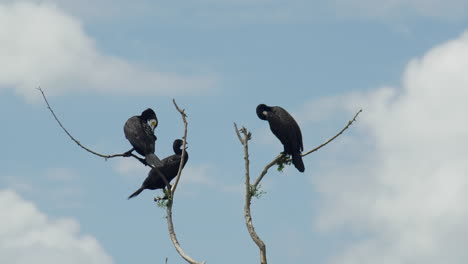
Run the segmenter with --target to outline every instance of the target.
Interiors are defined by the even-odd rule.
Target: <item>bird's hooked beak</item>
[[[154,131],[157,125],[157,120],[153,119],[151,119],[150,121],[149,119],[149,124],[152,130]]]

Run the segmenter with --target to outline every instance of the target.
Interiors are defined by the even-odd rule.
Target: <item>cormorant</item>
[[[284,147],[284,153],[292,155],[292,162],[297,169],[301,172],[304,172],[305,168],[302,160],[301,153],[303,151],[303,147],[302,136],[300,128],[295,120],[286,110],[281,107],[277,106],[268,106],[264,104],[259,104],[256,109],[257,116],[263,120],[267,120],[269,124],[271,130],[276,137],[280,140]]]
[[[133,116],[127,120],[124,126],[124,132],[126,137],[134,148],[125,153],[129,155],[133,150],[145,157],[145,162],[154,166],[160,165],[161,163],[160,159],[154,154],[155,150],[155,142],[157,138],[154,134],[154,129],[158,126],[158,121],[155,112],[151,108],[147,108],[149,109],[144,110],[140,116]]]
[[[161,161],[162,165],[152,169],[151,170],[140,188],[127,198],[129,199],[138,195],[145,189],[155,190],[156,189],[164,189],[166,185],[165,181],[160,177],[156,170],[157,168],[165,176],[168,183],[177,176],[178,171],[181,160],[182,151],[181,146],[183,145],[183,141],[180,139],[176,139],[173,143],[173,149],[175,154],[165,158]],[[189,157],[187,151],[186,151],[183,167],[184,167]]]

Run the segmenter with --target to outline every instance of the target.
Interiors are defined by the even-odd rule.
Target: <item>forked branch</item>
[[[347,125],[342,129],[335,135],[323,143],[301,155],[303,157],[304,157],[320,149],[328,144],[337,138],[353,124],[358,116],[362,111],[362,109],[359,109],[352,119],[348,121]],[[252,186],[252,187],[255,191],[258,187],[261,181],[271,167],[278,163],[278,162],[283,156],[283,154],[279,154],[278,156],[274,158],[271,162],[266,165],[255,182]],[[291,159],[287,159],[286,162],[291,161]]]
[[[179,108],[175,100],[173,99],[174,106],[176,107],[177,111],[181,114],[184,125],[184,132],[181,159],[178,172],[175,183],[169,191],[170,196],[168,200],[166,211],[167,211],[167,220],[169,233],[174,246],[181,257],[189,263],[194,264],[201,264],[193,259],[184,252],[178,241],[174,228],[172,217],[172,207],[174,198],[174,194],[177,186],[180,179],[181,174],[183,165],[186,157],[186,153],[185,148],[186,148],[187,128],[188,123],[187,123],[185,111]]]
[[[239,130],[236,123],[234,123],[235,130],[239,140],[244,148],[245,177],[245,195],[244,216],[247,228],[250,235],[252,239],[258,247],[260,251],[260,260],[261,264],[267,264],[266,251],[266,247],[264,243],[260,238],[256,232],[253,225],[252,220],[250,205],[251,205],[252,193],[250,182],[249,159],[248,146],[248,142],[251,138],[251,134],[244,126]],[[243,136],[240,136],[242,132]]]
[[[244,215],[248,231],[252,239],[256,244],[260,251],[260,260],[261,264],[267,264],[266,253],[266,247],[264,243],[260,238],[256,232],[253,225],[250,206],[252,197],[256,192],[259,186],[261,181],[267,173],[269,169],[285,157],[282,153],[275,157],[271,162],[267,164],[253,184],[250,184],[249,158],[248,147],[248,142],[251,138],[251,134],[244,126],[240,129],[238,128],[236,123],[234,123],[235,132],[244,149],[245,175],[245,198]],[[350,127],[352,123],[356,121],[357,116],[363,111],[360,109],[344,128],[331,138],[320,145],[301,155],[304,157],[318,150],[328,144],[339,136]],[[286,162],[291,161],[288,158]]]
[[[169,192],[167,207],[167,218],[169,233],[172,241],[178,253],[188,262],[192,264],[202,264],[194,260],[184,252],[179,243],[176,236],[174,229],[172,217],[172,205],[174,193],[178,184],[186,155],[185,148],[186,148],[187,126],[186,116],[185,111],[180,109],[176,103],[174,99],[173,101],[174,105],[181,115],[184,123],[184,133],[183,140],[182,153],[181,160],[175,184],[170,189],[170,185],[165,176],[160,171],[156,166],[156,172],[162,178],[168,188]],[[43,90],[39,87],[38,89],[41,93],[43,98],[47,105],[47,107],[59,125],[68,136],[72,140],[80,147],[88,152],[92,154],[106,159],[110,158],[119,157],[124,157],[131,156],[141,161],[143,160],[132,153],[128,154],[128,153],[117,154],[107,155],[101,154],[90,149],[81,144],[77,139],[72,136],[70,132],[66,129],[58,118],[53,110],[50,105],[47,99]],[[149,164],[144,164],[152,167],[150,168],[155,168]]]

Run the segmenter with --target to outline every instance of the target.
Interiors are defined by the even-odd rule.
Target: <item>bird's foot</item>
[[[134,149],[132,147],[132,149],[124,153],[123,154],[124,157],[128,157],[131,156],[132,153]]]
[[[154,201],[158,202],[156,201],[168,200],[169,199],[167,195],[166,195],[162,197],[158,197],[160,196],[154,198]]]
[[[167,196],[163,196],[165,197],[155,197],[154,200],[157,204],[159,206],[157,207],[166,208],[168,207],[170,202],[171,202],[170,199],[169,200]]]

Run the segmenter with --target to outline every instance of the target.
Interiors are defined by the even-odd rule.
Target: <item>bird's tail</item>
[[[141,188],[140,188],[131,195],[127,198],[130,199],[140,194],[144,189],[142,186]]]
[[[305,169],[301,154],[298,152],[294,154],[292,154],[292,162],[297,169],[301,172],[304,172],[305,170]]]
[[[146,155],[145,159],[147,163],[153,166],[154,167],[158,167],[162,166],[161,160],[153,153],[149,153],[151,154]]]

